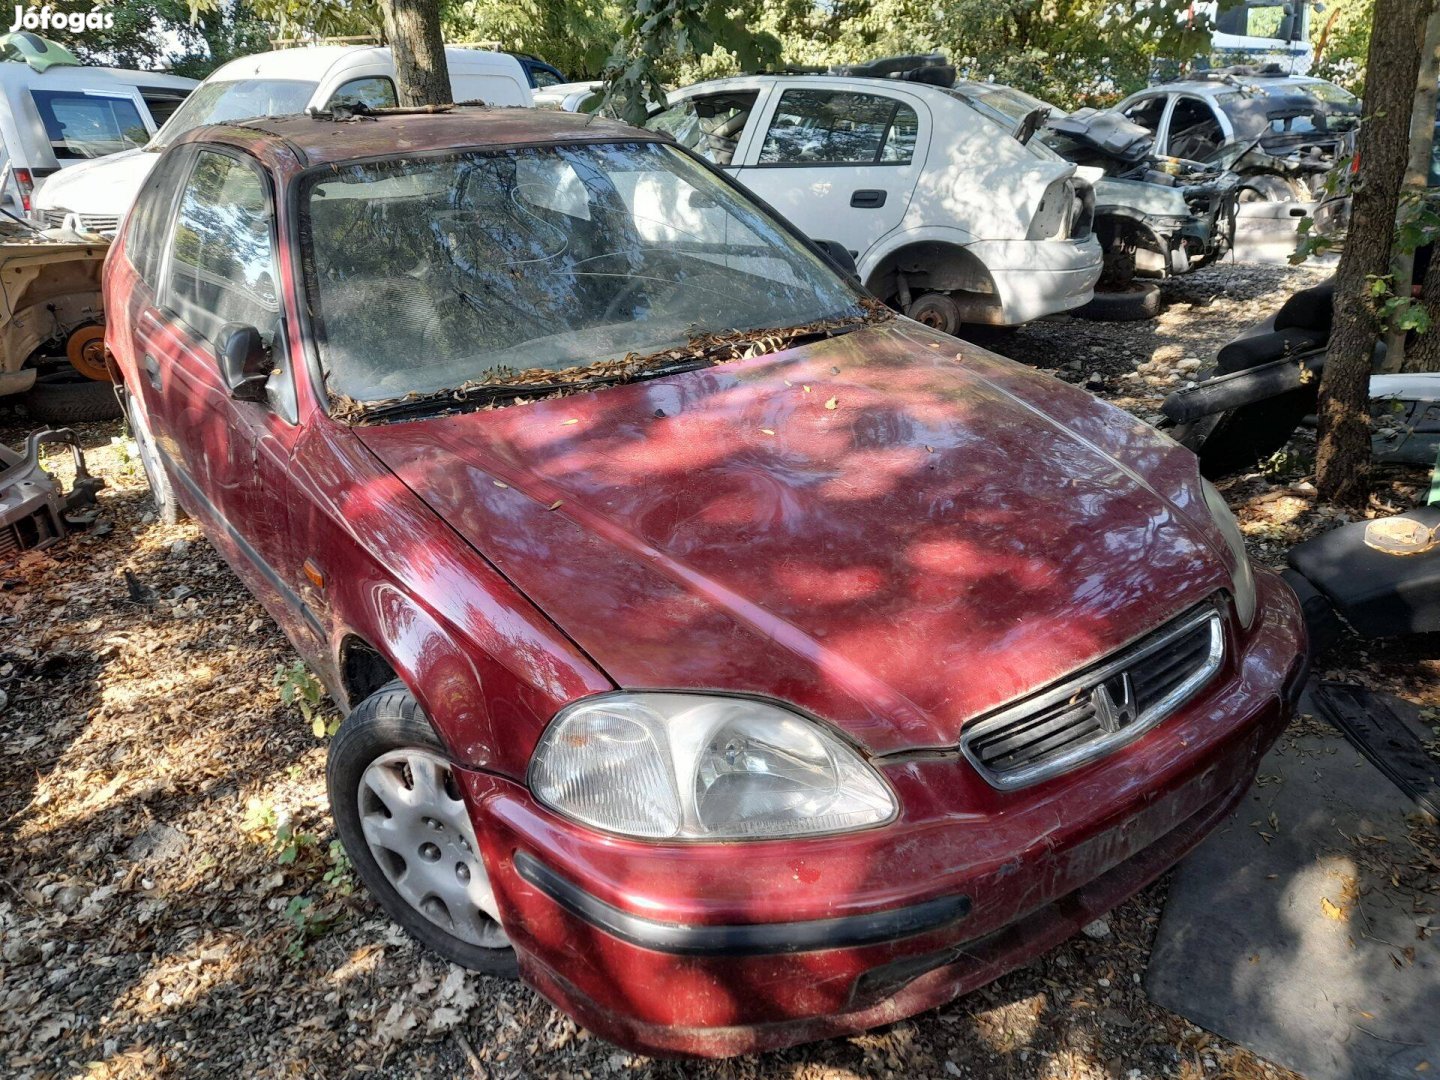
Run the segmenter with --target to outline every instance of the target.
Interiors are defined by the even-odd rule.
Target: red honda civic
[[[1289,713],[1305,671],[1305,638],[1295,598],[1275,575],[1250,567],[1235,520],[1187,451],[1128,415],[1062,382],[890,314],[817,247],[723,174],[665,138],[573,113],[463,109],[352,122],[297,116],[198,129],[165,152],[110,254],[105,274],[108,343],[160,512],[192,514],[348,713],[328,752],[329,794],[338,831],[361,879],[394,920],[441,956],[487,974],[518,974],[595,1033],[647,1052],[726,1056],[887,1024],[950,1000],[1049,948],[1169,868],[1237,804]]]

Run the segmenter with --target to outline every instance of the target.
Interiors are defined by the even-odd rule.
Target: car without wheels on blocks
[[[636,129],[559,112],[463,109],[341,125],[305,116],[199,129],[165,152],[107,263],[108,330],[146,467],[162,510],[190,512],[348,712],[328,754],[331,809],[359,875],[390,916],[443,957],[488,973],[517,973],[596,1034],[646,1052],[724,1056],[861,1030],[939,1005],[1046,950],[1163,872],[1231,810],[1287,718],[1306,663],[1295,597],[1272,573],[1250,568],[1234,520],[1187,450],[1078,389],[897,316],[862,292],[790,225],[691,152]]]

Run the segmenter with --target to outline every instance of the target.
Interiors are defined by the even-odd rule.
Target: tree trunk
[[[383,0],[385,32],[393,54],[399,104],[406,107],[450,104],[453,97],[444,49],[439,1],[435,0]]]
[[[1358,138],[1359,171],[1354,182],[1351,219],[1337,274],[1333,327],[1319,393],[1319,430],[1317,456],[1317,486],[1322,499],[1355,509],[1363,509],[1368,499],[1370,464],[1370,420],[1368,396],[1373,347],[1382,330],[1369,294],[1370,279],[1388,274],[1400,188],[1408,159],[1409,126],[1420,59],[1419,43],[1432,5],[1428,0],[1376,0],[1368,58],[1365,112]]]
[[[1409,158],[1402,186],[1402,198],[1422,198],[1427,187],[1431,163],[1437,99],[1437,76],[1440,72],[1440,9],[1432,10],[1427,20],[1409,128]],[[1405,298],[1411,295],[1414,279],[1415,259],[1413,251],[1396,251],[1393,260],[1394,293]],[[1391,373],[1411,369],[1406,363],[1406,334],[1404,330],[1391,329],[1386,336],[1386,355],[1380,370]]]
[[[1423,281],[1421,302],[1431,316],[1432,324],[1429,330],[1417,336],[1415,343],[1408,349],[1405,359],[1405,371],[1410,372],[1440,372],[1440,261],[1432,254]]]

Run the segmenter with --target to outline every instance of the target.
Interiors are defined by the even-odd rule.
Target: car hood
[[[65,168],[50,177],[36,196],[36,209],[69,211],[89,215],[123,217],[129,210],[149,174],[160,158],[160,154],[137,148],[95,159]]]
[[[719,689],[782,699],[838,725],[873,753],[954,745],[965,721],[1089,663],[1227,586],[1229,578],[1205,513],[1193,456],[1137,420],[1059,381],[903,320],[777,354],[585,394],[499,409],[355,429],[367,447],[450,526],[482,553],[624,688]]]
[[[1047,125],[1049,130],[1067,136],[1123,165],[1135,165],[1144,161],[1151,155],[1153,136],[1149,130],[1128,120],[1118,112],[1085,108],[1049,121]]]

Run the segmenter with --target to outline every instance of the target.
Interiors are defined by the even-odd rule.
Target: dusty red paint
[[[1076,669],[1229,586],[1226,548],[1204,511],[1194,457],[1133,418],[1056,380],[905,322],[722,367],[525,406],[352,430],[329,419],[302,364],[298,424],[227,396],[208,347],[161,310],[120,240],[106,265],[107,343],[178,471],[182,500],[342,701],[344,652],[355,641],[377,649],[416,694],[464,773],[477,828],[527,979],[597,1032],[643,1050],[713,1054],[777,1046],[890,1021],[946,1001],[1045,949],[1170,866],[1243,792],[1286,716],[1305,641],[1294,598],[1275,577],[1260,575],[1260,614],[1247,632],[1228,619],[1227,667],[1202,695],[1145,737],[1104,759],[1018,793],[993,790],[952,749],[967,719]],[[539,808],[523,785],[530,754],[546,723],[565,702],[618,687],[747,690],[787,702],[840,728],[879,761],[903,808],[894,824],[848,836],[730,845],[650,845],[597,835]],[[675,957],[630,946],[566,914],[514,873],[514,854],[525,850],[604,901],[649,918],[699,924],[800,920],[869,912],[962,892],[975,900],[971,916],[955,927],[886,945],[781,957]],[[493,111],[340,125],[299,118],[196,131],[192,136],[253,152],[275,178],[279,235],[292,233],[287,193],[306,162],[522,141],[630,137],[629,129],[559,114]],[[857,976],[881,963],[960,945],[965,955],[873,1001],[852,1001]],[[290,246],[282,245],[280,274],[293,358],[307,355]],[[141,372],[148,352],[167,373],[158,393]],[[307,558],[325,576],[322,590],[306,579]]]

